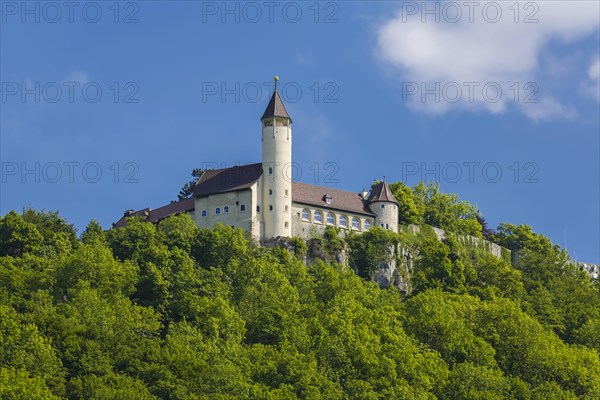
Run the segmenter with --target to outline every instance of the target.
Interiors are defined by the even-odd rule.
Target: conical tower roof
[[[390,189],[388,184],[384,181],[374,186],[368,199],[368,203],[376,202],[380,201],[391,202],[397,204],[399,204],[395,198],[392,193],[391,189]]]
[[[261,118],[261,121],[265,119],[276,117],[288,118],[291,122],[291,117],[290,117],[278,92],[278,77],[275,77],[275,89],[273,94]]]

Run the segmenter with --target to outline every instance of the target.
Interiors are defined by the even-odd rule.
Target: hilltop
[[[518,266],[462,240],[450,230],[441,242],[424,224],[417,234],[374,228],[360,235],[344,235],[332,228],[308,241],[297,238],[271,248],[257,245],[245,231],[219,225],[212,229],[199,229],[188,215],[173,216],[154,224],[133,218],[122,228],[105,231],[93,220],[79,238],[73,227],[56,213],[27,210],[20,214],[11,211],[0,220],[0,397],[22,399],[92,398],[99,399],[188,399],[192,398],[323,399],[453,398],[460,399],[597,399],[600,395],[600,285],[570,262],[565,252],[526,226],[503,225],[494,235],[496,241],[521,248]],[[409,250],[412,256],[408,279],[412,290],[403,292],[393,285],[383,290],[373,280],[378,267],[389,258],[390,245]]]

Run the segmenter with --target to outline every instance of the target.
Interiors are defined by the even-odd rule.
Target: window
[[[357,218],[353,217],[352,220],[352,228],[355,229],[359,229],[359,220]]]
[[[229,207],[227,206],[225,206],[223,211],[225,212],[223,213],[229,213]]]
[[[289,196],[289,192],[286,188],[285,192],[285,196]]]
[[[365,230],[369,230],[371,227],[371,222],[369,220],[365,220],[364,224],[364,228]]]
[[[243,203],[240,207],[240,212],[244,212],[246,211],[246,207]]]
[[[340,222],[340,226],[345,227],[349,226],[348,225],[347,217],[345,216],[341,216],[340,219],[339,224]]]
[[[306,221],[310,221],[310,214],[308,210],[307,209],[303,209],[302,212],[302,220]]]
[[[201,216],[203,217],[207,217],[207,212],[206,210],[202,210],[201,212]]]
[[[383,229],[384,225],[382,222],[380,225]]]
[[[272,175],[273,173],[273,168],[271,167],[269,167],[269,174]]]
[[[331,204],[332,202],[332,197],[327,194],[325,195],[324,195],[323,199],[327,204]]]
[[[269,195],[273,195],[273,192],[270,188],[269,191]]]
[[[285,207],[285,212],[289,212],[289,207],[287,204]]]
[[[287,228],[289,227],[289,222],[286,221],[284,225],[286,229]]]
[[[260,212],[260,206],[256,206],[257,213],[258,212]]]
[[[386,222],[385,227],[387,229],[389,229],[389,226]]]
[[[273,211],[273,206],[271,205],[269,205],[269,210],[272,211]]]
[[[381,204],[380,206],[383,210],[385,208],[385,204]]]
[[[315,211],[314,216],[314,222],[322,223],[323,221],[323,216],[321,212],[319,211]]]
[[[335,224],[335,219],[333,214],[331,213],[327,213],[327,223],[333,225]]]

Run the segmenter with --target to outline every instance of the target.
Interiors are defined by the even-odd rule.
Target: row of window
[[[316,210],[318,211],[314,211],[312,218],[312,222],[323,223],[323,212]],[[325,215],[327,225],[336,225],[336,219],[333,213],[327,212]],[[337,225],[341,227],[348,228],[348,217],[341,215],[339,217]],[[357,217],[352,217],[350,221],[353,229],[361,230],[360,221]],[[311,222],[311,217],[309,209],[302,209],[302,220]],[[364,225],[363,229],[368,231],[371,227],[371,221],[367,219],[364,221]]]
[[[217,215],[224,214],[228,214],[229,212],[229,206],[224,206],[223,208],[219,207],[215,207],[215,214]],[[201,213],[201,217],[207,217],[208,213],[208,211],[206,210],[202,210]],[[246,211],[246,207],[244,204],[240,205],[240,212],[244,212]]]

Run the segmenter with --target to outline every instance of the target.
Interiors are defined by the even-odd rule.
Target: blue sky
[[[5,2],[1,5],[1,175],[0,214],[26,207],[59,211],[81,231],[92,217],[108,228],[128,208],[159,207],[174,199],[193,168],[260,161],[260,118],[269,98],[273,74],[279,75],[283,98],[294,123],[293,159],[302,169],[302,182],[358,191],[385,175],[388,181],[404,180],[410,186],[422,179],[440,181],[441,188],[477,205],[491,226],[504,222],[529,225],[564,247],[578,260],[599,263],[600,224],[599,19],[598,2],[515,2],[479,3],[471,10],[462,2],[274,2],[218,2],[168,1],[100,2],[75,2],[71,10],[61,2]]]

